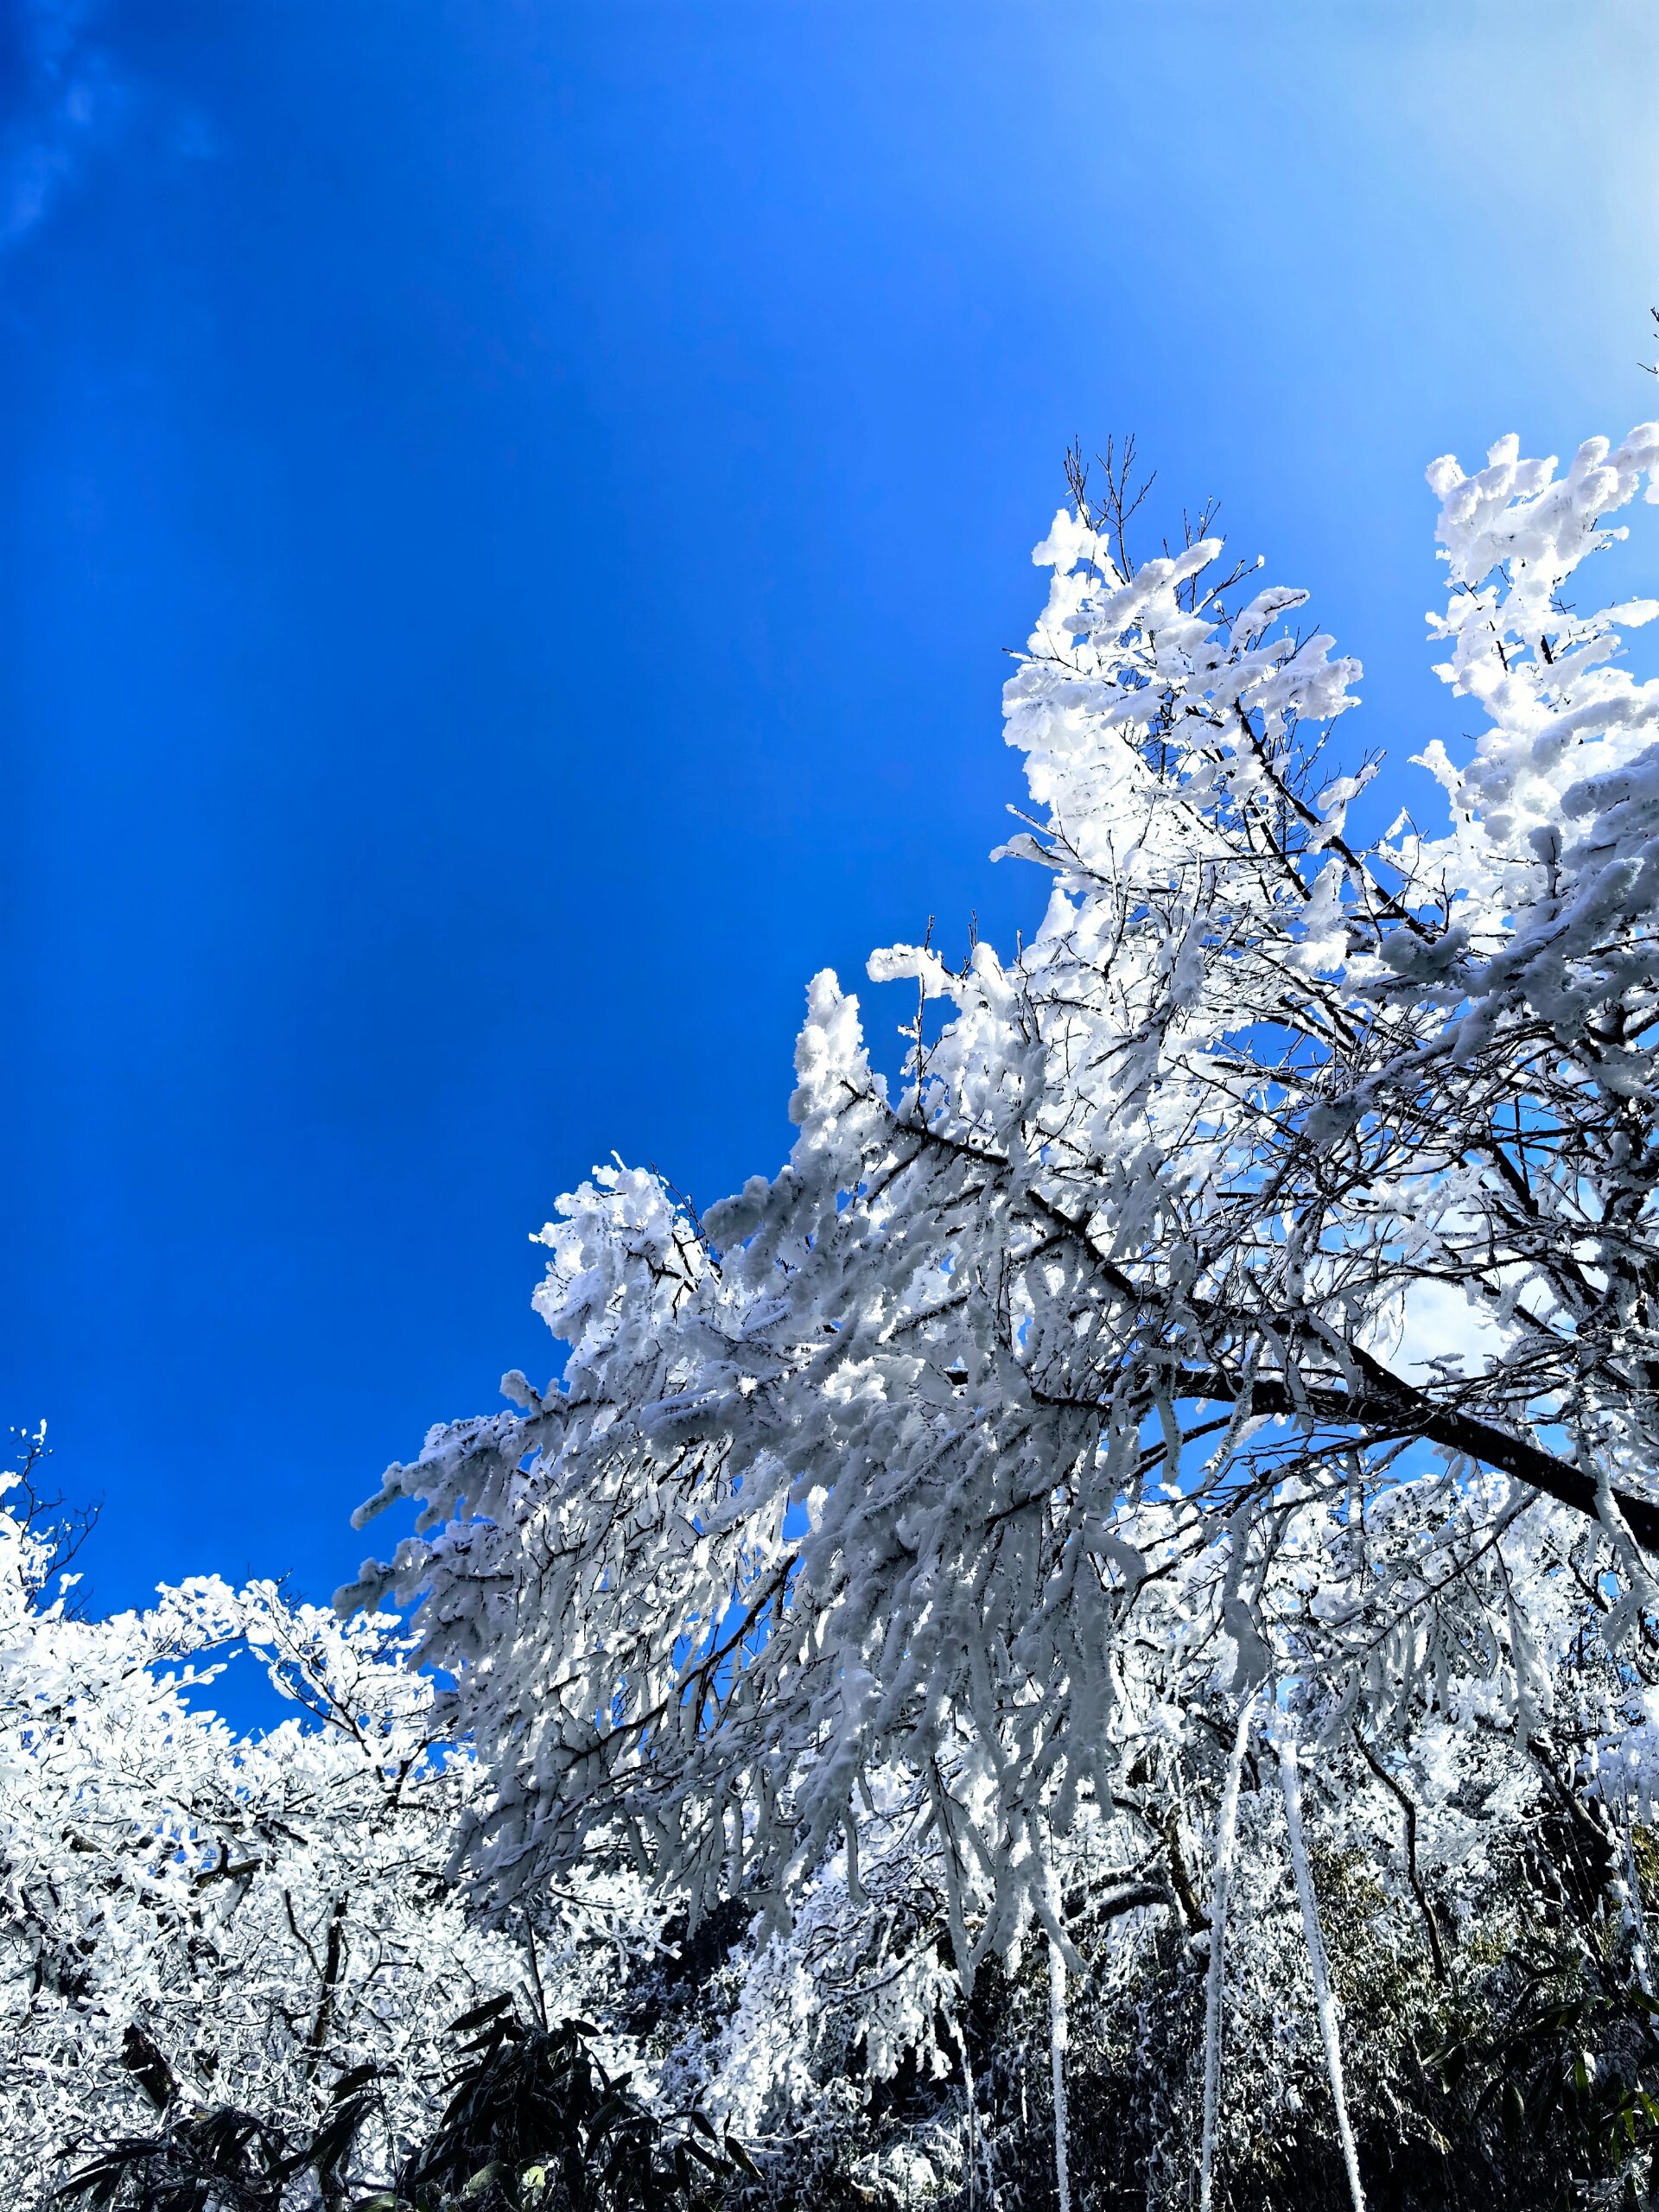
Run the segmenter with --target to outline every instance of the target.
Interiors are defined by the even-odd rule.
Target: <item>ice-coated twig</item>
[[[1302,1821],[1297,1747],[1294,1735],[1287,1735],[1276,1745],[1291,1854],[1314,1990],[1319,2025],[1354,2212],[1364,2212],[1364,2199],[1344,2088],[1337,2012],[1319,1923]]]
[[[1217,1826],[1211,1905],[1210,1953],[1206,1994],[1203,2126],[1200,2161],[1200,2212],[1211,2212],[1215,2139],[1219,2093],[1225,1929],[1235,1840],[1241,1775],[1257,1705],[1257,1694],[1252,1694],[1242,1709],[1226,1775]]]
[[[1067,2102],[1065,2082],[1065,2062],[1068,2043],[1068,2018],[1065,1960],[1058,1944],[1051,1938],[1048,1948],[1052,2075],[1058,2212],[1071,2212]]]

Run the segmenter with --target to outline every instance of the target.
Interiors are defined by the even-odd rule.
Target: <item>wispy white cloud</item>
[[[13,250],[37,230],[113,127],[124,105],[123,89],[106,51],[96,36],[100,0],[21,0],[12,34],[16,43],[14,99],[0,129],[0,253]]]
[[[1397,1337],[1378,1347],[1391,1353],[1391,1363],[1412,1382],[1430,1380],[1437,1362],[1452,1361],[1461,1372],[1476,1372],[1503,1351],[1505,1339],[1486,1313],[1454,1286],[1430,1281],[1414,1283],[1407,1292],[1395,1320]]]

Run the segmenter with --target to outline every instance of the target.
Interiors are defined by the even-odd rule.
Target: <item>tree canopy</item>
[[[1653,1540],[1655,855],[1659,689],[1618,664],[1622,632],[1659,613],[1653,601],[1578,612],[1563,595],[1659,459],[1659,425],[1588,441],[1564,472],[1502,440],[1478,474],[1433,465],[1448,585],[1439,674],[1485,721],[1460,765],[1437,739],[1421,754],[1450,817],[1437,836],[1404,812],[1380,835],[1348,832],[1376,762],[1334,763],[1331,728],[1354,706],[1358,664],[1288,626],[1306,595],[1265,588],[1211,535],[1135,561],[1133,488],[1120,461],[1094,502],[1084,474],[1033,558],[1051,573],[1048,601],[1005,692],[1008,739],[1027,761],[1027,824],[1002,849],[1053,872],[1043,925],[1011,959],[977,942],[957,969],[926,944],[878,952],[871,976],[914,983],[918,1004],[897,1090],[870,1067],[854,999],[819,976],[798,1049],[791,1160],[699,1217],[657,1175],[607,1169],[561,1203],[538,1306],[569,1354],[546,1392],[507,1377],[520,1411],[438,1430],[375,1500],[419,1497],[425,1529],[360,1587],[423,1605],[423,1643],[497,1771],[473,1847],[481,1876],[505,1896],[607,1838],[709,1903],[741,1892],[779,1911],[839,1834],[854,1851],[876,1776],[902,1773],[947,1847],[958,1965],[1008,1948],[1033,1915],[1060,1942],[1050,1847],[1088,1806],[1163,1832],[1135,1780],[1199,1709],[1232,1713],[1251,1694],[1319,1745],[1363,1727],[1402,1745],[1473,1656],[1523,1742],[1543,1717],[1548,1662],[1589,1601],[1611,1652],[1638,1632]],[[1425,1311],[1446,1335],[1433,1357],[1400,1357]]]
[[[88,1624],[46,1592],[51,1552],[29,1511],[0,1512],[8,1665],[0,1722],[0,1821],[13,1914],[4,1970],[19,2175],[96,2095],[152,2124],[93,2147],[82,2192],[206,2212],[232,2161],[251,2205],[435,2202],[461,2189],[499,2205],[913,2203],[1282,2206],[1645,2201],[1659,2130],[1659,2008],[1646,1936],[1659,1778],[1659,687],[1621,658],[1659,601],[1569,598],[1659,468],[1659,423],[1536,462],[1504,438],[1477,473],[1433,464],[1446,597],[1429,622],[1442,678],[1480,727],[1419,751],[1424,804],[1383,819],[1375,753],[1345,750],[1361,669],[1199,520],[1143,558],[1132,449],[1084,469],[1036,553],[1048,598],[1004,695],[1029,794],[1002,853],[1052,877],[1041,925],[1014,950],[888,947],[869,971],[915,994],[895,1079],[872,1065],[855,999],[819,975],[797,1047],[790,1160],[702,1214],[660,1175],[616,1163],[559,1201],[537,1307],[566,1350],[546,1388],[507,1376],[508,1411],[435,1428],[360,1515],[415,1499],[416,1529],[321,1614],[271,1586],[189,1583],[148,1613]],[[241,1739],[189,1704],[197,1656],[247,1644],[310,1723]],[[457,2009],[472,2069],[442,2075]]]

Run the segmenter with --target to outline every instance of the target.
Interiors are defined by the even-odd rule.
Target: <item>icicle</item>
[[[1065,2069],[1068,2035],[1065,1960],[1058,1944],[1051,1938],[1048,1946],[1049,1965],[1052,2081],[1054,2118],[1055,2154],[1059,2212],[1071,2212],[1068,2139],[1068,2120]]]
[[[1296,1744],[1293,1736],[1277,1746],[1291,1853],[1316,1999],[1316,2008],[1341,2145],[1354,2212],[1366,2212],[1357,2155],[1345,2097],[1336,2009],[1319,1921],[1302,1823]]]
[[[967,2212],[976,2212],[977,2199],[977,2171],[979,2160],[976,2090],[964,2024],[959,2016],[953,2023],[961,2059],[966,2105],[967,2133]]]
[[[1200,2171],[1200,2212],[1211,2212],[1214,2149],[1219,2087],[1224,1935],[1242,1771],[1257,1700],[1253,1693],[1243,1704],[1227,1770],[1218,1821],[1211,1904],[1210,1955],[1206,1995],[1203,2126]]]

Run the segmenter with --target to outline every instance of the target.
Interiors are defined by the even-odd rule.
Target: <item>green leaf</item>
[[[728,2133],[724,2137],[724,2147],[728,2157],[750,2177],[757,2181],[762,2178],[760,2171],[746,2146],[734,2136]]]

